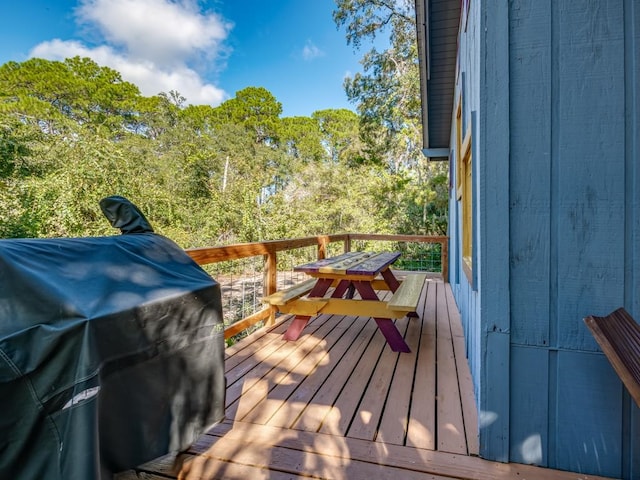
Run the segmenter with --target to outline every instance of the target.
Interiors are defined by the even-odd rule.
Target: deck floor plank
[[[346,322],[341,320],[337,323],[328,321],[318,331],[327,336],[313,335],[319,339],[313,344],[309,341],[305,352],[287,357],[278,367],[279,374],[269,379],[273,386],[267,397],[263,398],[248,415],[235,418],[254,423],[264,424],[268,423],[278,426],[288,426],[287,423],[295,413],[292,408],[296,403],[295,399],[289,399],[295,394],[300,395],[302,391],[305,380],[314,377],[319,364],[326,360],[328,353],[327,346],[335,344],[344,336],[345,328],[341,325]],[[280,414],[273,418],[278,413]]]
[[[375,367],[386,344],[383,336],[377,330],[368,347],[360,358],[355,366],[351,368],[352,373],[347,379],[345,386],[341,391],[336,401],[326,416],[320,429],[322,433],[345,436],[354,415],[356,415],[362,394],[365,390]]]
[[[436,450],[436,418],[435,414],[436,404],[436,337],[435,333],[436,317],[435,301],[436,283],[427,283],[424,309],[422,326],[413,392],[413,398],[407,432],[406,445],[432,450]]]
[[[227,398],[227,417],[234,419],[241,419],[246,415],[276,387],[282,383],[287,376],[292,375],[300,378],[309,372],[303,368],[310,362],[309,353],[314,351],[314,347],[323,340],[325,335],[330,334],[335,330],[331,322],[327,322],[325,316],[320,316],[296,342],[288,342],[280,340],[284,345],[267,358],[263,359],[250,373],[251,381],[236,382],[231,388],[238,384],[239,386],[233,390],[233,397],[232,404]],[[301,362],[305,362],[302,367],[297,367]],[[296,372],[296,368],[301,368],[301,372]],[[239,390],[241,395],[236,395]]]
[[[375,323],[369,319],[364,319],[364,327],[360,331],[357,337],[352,342],[342,356],[338,356],[338,352],[332,352],[332,362],[335,366],[329,375],[318,389],[300,416],[291,427],[296,429],[315,432],[319,431],[351,374],[351,370],[343,365],[355,365],[371,341],[377,330]]]
[[[450,287],[446,291],[447,304],[450,321],[453,345],[459,384],[464,385],[472,386],[473,382],[468,361],[466,359],[465,351],[466,351],[464,335],[458,311]],[[479,436],[476,428],[469,428],[469,424],[475,426],[478,422],[477,409],[475,403],[475,396],[472,388],[465,388],[460,391],[461,406],[463,415],[468,454],[473,455],[479,455]]]
[[[357,438],[371,440],[375,439],[379,423],[390,387],[393,379],[398,358],[400,354],[391,350],[388,345],[385,345],[380,359],[375,366],[373,373],[366,388],[363,393],[360,404],[349,428],[346,435],[352,438]],[[407,318],[396,320],[395,324],[402,336],[404,336],[408,326]]]
[[[396,354],[397,360],[395,370],[392,375],[390,387],[386,402],[387,405],[393,405],[393,408],[384,408],[377,434],[374,440],[379,442],[403,445],[405,441],[411,404],[412,391],[420,338],[421,324],[419,318],[408,318],[408,326],[405,340],[411,351],[410,353]]]
[[[392,353],[372,318],[322,315],[311,320],[295,343],[282,339],[292,316],[282,316],[276,325],[252,334],[226,349],[227,401],[226,420],[205,434],[177,459],[169,455],[116,476],[116,480],[148,479],[153,480],[270,479],[313,478],[328,479],[505,480],[515,478],[534,480],[594,480],[598,477],[523,465],[489,462],[478,457],[477,414],[460,318],[448,284],[431,277],[425,282],[417,311],[420,317],[395,320],[412,353]]]
[[[343,333],[336,343],[328,349],[323,346],[324,354],[316,366],[315,370],[295,385],[295,390],[287,399],[286,404],[265,422],[257,422],[276,426],[293,428],[306,408],[323,385],[336,367],[351,348],[358,348],[353,338],[357,339],[365,324],[359,317],[344,317],[340,323],[347,327],[337,331]],[[317,399],[312,403],[317,404]]]
[[[437,338],[436,342],[437,372],[437,407],[436,411],[437,425],[437,435],[438,450],[465,455],[468,453],[460,397],[460,393],[449,318],[444,286],[440,283],[437,287],[436,303],[437,315]]]

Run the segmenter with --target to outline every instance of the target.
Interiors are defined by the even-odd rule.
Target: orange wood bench
[[[262,302],[275,306],[284,306],[293,301],[305,295],[311,291],[316,282],[316,279],[311,278],[293,285],[285,289],[277,291],[270,295],[262,298]]]

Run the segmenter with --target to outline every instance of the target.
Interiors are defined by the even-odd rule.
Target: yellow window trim
[[[472,168],[471,137],[471,129],[468,128],[462,145],[461,178],[462,186],[461,184],[462,220],[462,241],[463,269],[470,283],[472,283],[472,274],[473,264],[472,260],[473,250],[473,207]]]

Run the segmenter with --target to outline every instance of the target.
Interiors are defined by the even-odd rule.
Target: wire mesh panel
[[[262,257],[254,256],[231,261],[220,262],[204,265],[203,268],[220,284],[223,303],[224,321],[226,327],[264,308],[262,302],[264,279],[264,262]]]
[[[321,252],[325,258],[342,254],[345,250],[377,252],[399,251],[401,255],[391,268],[398,270],[430,272],[442,275],[445,282],[447,277],[447,237],[441,237],[351,234],[339,234],[326,236],[279,240],[194,249],[186,251],[199,264],[220,284],[223,302],[225,337],[237,337],[236,333],[244,330],[243,336],[264,325],[264,320],[273,320],[274,311],[262,302],[268,286],[269,293],[287,288],[309,278],[305,273],[293,271],[296,266],[317,260]],[[275,285],[264,283],[275,280]]]
[[[352,242],[351,250],[356,251],[373,251],[378,252],[397,251],[401,252],[401,257],[392,265],[393,269],[399,270],[433,272],[442,272],[442,247],[440,243],[424,243],[396,241],[376,240],[356,240]]]
[[[280,290],[305,280],[308,278],[304,272],[294,272],[295,266],[311,262],[317,259],[317,246],[307,246],[285,251],[278,252],[277,279],[277,290]]]

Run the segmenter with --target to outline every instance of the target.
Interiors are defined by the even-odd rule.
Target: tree
[[[314,112],[311,116],[318,122],[323,138],[323,142],[333,163],[341,162],[346,165],[357,165],[365,162],[364,146],[360,139],[359,118],[355,113],[347,109],[327,109]]]
[[[282,106],[269,91],[260,87],[248,87],[219,106],[187,105],[177,90],[143,98],[134,86],[122,81],[118,73],[86,59],[76,58],[58,62],[36,59],[22,63],[10,62],[0,67],[0,237],[88,236],[114,234],[102,215],[97,202],[105,196],[117,194],[129,198],[145,212],[157,232],[169,237],[185,247],[252,241],[342,231],[421,233],[438,225],[435,221],[439,207],[435,177],[416,167],[389,168],[389,159],[363,142],[363,125],[358,114],[346,109],[321,109],[309,117],[280,118]],[[378,127],[382,133],[389,126],[381,122]]]
[[[361,62],[365,72],[346,79],[344,85],[348,98],[358,105],[357,109],[361,117],[363,137],[374,155],[383,156],[396,171],[403,166],[410,166],[420,154],[418,147],[421,135],[419,80],[414,8],[414,0],[338,0],[334,18],[338,27],[346,26],[348,43],[359,49],[364,40],[371,40],[389,31],[389,48],[381,53],[375,47],[365,54]]]
[[[282,119],[281,123],[279,136],[281,145],[289,156],[297,162],[304,164],[311,162],[319,162],[327,156],[322,144],[322,134],[319,123],[315,117],[298,117],[287,117]]]
[[[426,161],[420,150],[422,134],[419,76],[415,21],[414,0],[336,0],[337,8],[334,12],[334,20],[339,28],[345,26],[347,43],[359,48],[366,40],[372,40],[380,35],[389,34],[389,48],[383,51],[373,48],[365,54],[361,62],[365,72],[346,79],[344,85],[348,98],[357,105],[361,123],[361,135],[368,149],[368,155],[386,163],[392,171],[399,175],[398,185],[403,185],[404,199],[401,203],[409,215],[407,221],[397,225],[400,232],[410,228],[415,229],[415,233],[429,233],[443,230],[441,205],[447,204],[448,190],[440,188],[445,168]],[[411,182],[405,183],[403,176]]]
[[[3,109],[9,109],[24,122],[36,124],[47,134],[65,134],[79,126],[103,129],[113,135],[124,134],[124,128],[130,121],[139,91],[135,85],[123,81],[119,73],[107,67],[101,67],[88,58],[74,57],[63,62],[46,60],[35,58],[22,63],[9,62],[0,67],[0,101]]]
[[[237,92],[235,98],[226,101],[216,108],[217,124],[229,123],[240,124],[253,133],[256,143],[261,143],[272,146],[276,144],[278,140],[277,136],[279,129],[280,116],[282,112],[282,106],[270,92],[262,87],[248,87]]]

